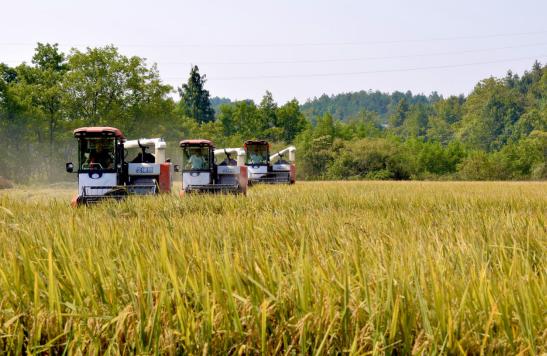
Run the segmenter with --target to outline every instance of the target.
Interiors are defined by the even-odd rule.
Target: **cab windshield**
[[[210,151],[209,147],[189,146],[183,148],[183,152],[182,163],[183,170],[210,170]]]
[[[247,145],[246,165],[264,165],[268,163],[268,149],[267,145]]]
[[[84,171],[93,170],[113,170],[115,166],[115,138],[81,138],[79,141],[79,169]]]

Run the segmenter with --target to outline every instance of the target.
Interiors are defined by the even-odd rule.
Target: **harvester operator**
[[[205,161],[201,154],[196,154],[195,152],[193,153],[192,153],[188,160],[189,163],[191,167],[191,169],[203,169],[204,167]]]
[[[113,158],[109,152],[105,148],[102,141],[97,141],[95,145],[95,150],[92,150],[87,161],[90,169],[109,169],[113,168],[113,164],[114,162]]]
[[[251,163],[254,164],[262,164],[264,160],[264,159],[260,153],[251,153],[250,158],[251,156]]]

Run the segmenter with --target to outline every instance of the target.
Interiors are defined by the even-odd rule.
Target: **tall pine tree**
[[[183,113],[189,117],[194,118],[197,122],[201,123],[214,121],[214,110],[211,105],[209,92],[203,88],[206,81],[206,76],[199,75],[199,68],[193,65],[190,72],[190,76],[187,83],[182,85],[182,87],[178,89],[181,99],[180,103]]]

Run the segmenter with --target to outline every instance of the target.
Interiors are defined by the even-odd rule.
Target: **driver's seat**
[[[130,162],[133,163],[155,163],[155,157],[153,154],[146,152],[141,152]]]

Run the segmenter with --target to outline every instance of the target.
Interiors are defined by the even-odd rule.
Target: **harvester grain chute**
[[[74,136],[78,141],[78,165],[76,169],[78,176],[78,193],[72,201],[73,205],[88,204],[108,198],[120,199],[128,195],[148,195],[171,192],[172,183],[172,165],[165,157],[166,144],[161,138],[141,139],[128,141],[119,129],[111,127],[82,127],[74,131]],[[131,161],[126,161],[127,149],[138,148],[142,151]],[[72,173],[75,167],[73,163],[66,163],[67,172]],[[154,148],[154,153],[146,152],[149,148]]]
[[[246,194],[247,188],[247,168],[244,164],[244,151],[241,149],[221,149],[215,150],[214,144],[208,140],[184,140],[179,143],[183,151],[182,164],[182,190],[181,194],[197,192],[206,193],[223,193]],[[217,157],[226,156],[224,160],[217,164]],[[236,160],[231,156],[236,155]]]
[[[295,146],[290,146],[282,150],[270,155],[270,146],[267,141],[249,140],[244,143],[244,148],[246,155],[246,164],[248,171],[249,184],[259,183],[282,184],[294,184],[296,180],[296,168],[295,164],[296,150]]]

